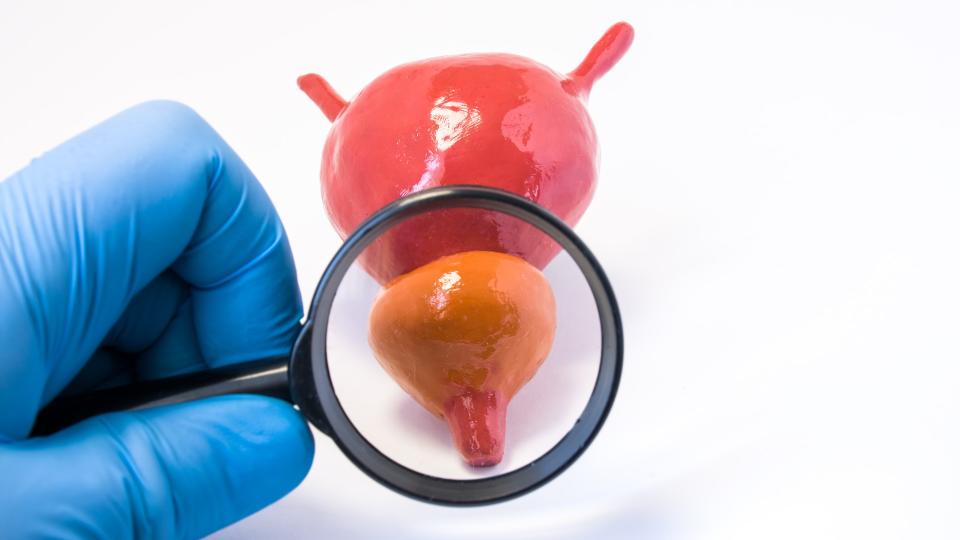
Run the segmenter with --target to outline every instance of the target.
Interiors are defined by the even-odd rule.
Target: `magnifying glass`
[[[46,435],[89,417],[108,412],[135,410],[228,394],[247,393],[271,396],[292,402],[318,430],[330,437],[353,463],[373,479],[401,494],[431,503],[462,506],[496,503],[528,493],[559,475],[583,453],[600,430],[612,406],[618,388],[623,358],[623,330],[615,295],[600,264],[578,236],[563,221],[531,201],[500,189],[466,185],[431,188],[399,199],[372,215],[349,236],[328,265],[314,294],[308,316],[289,357],[263,359],[175,377],[137,383],[54,400],[39,414],[33,434]],[[372,305],[376,304],[380,287],[358,263],[365,253],[404,222],[423,220],[450,211],[494,213],[525,227],[533,226],[563,250],[544,270],[556,298],[556,338],[541,368],[510,402],[503,461],[492,467],[471,467],[459,459],[442,422],[421,407],[386,373],[370,346],[367,323]]]

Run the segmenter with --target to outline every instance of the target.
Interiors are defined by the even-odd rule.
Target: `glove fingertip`
[[[301,482],[311,466],[314,439],[301,416],[289,403],[265,397],[242,395],[216,398],[134,412],[113,413],[92,418],[52,435],[13,443],[0,448],[0,509],[1,537],[199,538],[237,521],[279,499]]]
[[[179,530],[188,532],[187,536],[202,536],[239,520],[271,504],[298,486],[309,470],[312,463],[314,444],[313,436],[302,417],[290,404],[273,398],[249,395],[219,397],[136,413],[154,435],[153,447],[159,450],[159,458],[163,461],[169,490],[178,504]]]

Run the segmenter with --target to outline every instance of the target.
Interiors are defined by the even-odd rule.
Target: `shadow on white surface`
[[[445,423],[428,412],[409,396],[404,394],[396,396],[395,406],[391,409],[393,413],[393,421],[399,429],[416,434],[419,440],[428,441],[429,446],[438,447],[446,446],[454,452],[453,441]]]
[[[679,537],[684,528],[672,518],[672,509],[635,495],[628,497],[609,497],[577,505],[544,503],[534,504],[507,503],[499,506],[469,509],[456,509],[427,506],[413,509],[405,516],[385,507],[380,510],[373,501],[364,512],[339,512],[344,507],[328,504],[313,504],[304,500],[271,508],[272,519],[268,522],[246,522],[243,526],[220,532],[210,537],[222,540],[260,538],[283,538],[293,540],[322,538],[368,540],[389,538],[393,540],[489,540],[493,539],[554,540],[594,539],[613,540],[668,540]]]

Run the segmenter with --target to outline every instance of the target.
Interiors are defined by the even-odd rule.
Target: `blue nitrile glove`
[[[284,495],[303,479],[312,461],[313,438],[299,415],[287,402],[254,396],[221,397],[134,413],[115,413],[90,419],[49,437],[27,439],[37,411],[62,391],[81,391],[111,383],[165,376],[289,352],[302,311],[291,253],[281,224],[268,197],[251,172],[208,124],[183,104],[156,101],[127,110],[45,154],[0,184],[0,538],[190,538],[202,536],[252,513]]]

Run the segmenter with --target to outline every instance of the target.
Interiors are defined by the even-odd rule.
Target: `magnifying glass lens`
[[[483,208],[434,209],[386,229],[353,262],[339,285],[329,315],[326,339],[326,366],[337,403],[362,441],[399,466],[436,479],[473,480],[503,475],[537,462],[567,436],[585,410],[598,380],[602,347],[597,305],[590,286],[573,258],[548,236],[516,217]],[[499,240],[496,231],[511,233]]]

